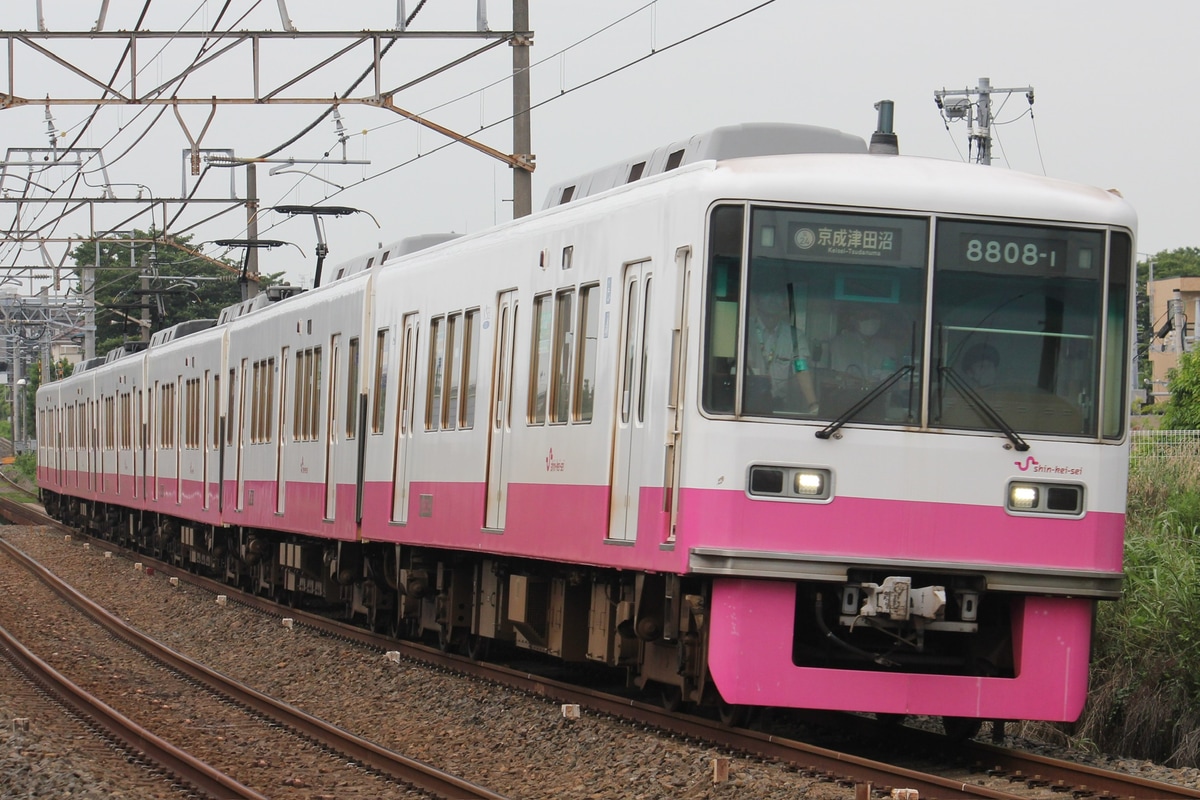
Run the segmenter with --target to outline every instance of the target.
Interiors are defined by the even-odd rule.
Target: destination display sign
[[[810,225],[803,222],[790,222],[789,227],[788,254],[809,257],[826,258],[831,256],[850,257],[867,260],[898,258],[901,246],[902,230],[897,227],[879,227],[860,225]]]
[[[939,269],[947,269],[1047,276],[1062,275],[1099,278],[1104,237],[1100,232],[1026,226],[1009,226],[947,221],[939,224],[937,247],[937,265]]]
[[[815,263],[896,266],[924,269],[928,262],[928,218],[845,213],[775,208],[755,208],[752,213],[752,256],[784,258],[789,260]]]

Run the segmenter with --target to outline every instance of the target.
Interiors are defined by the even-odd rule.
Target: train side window
[[[346,420],[345,435],[346,439],[352,439],[356,436],[358,420],[358,411],[359,355],[359,339],[355,337],[350,339],[348,345],[347,363],[348,372],[345,403],[345,412],[344,416]]]
[[[712,212],[709,225],[709,257],[705,295],[705,316],[702,403],[707,412],[730,415],[734,410],[740,286],[745,212],[743,206],[725,205],[718,207]]]
[[[187,379],[184,389],[185,410],[184,417],[184,445],[186,449],[196,449],[199,445],[199,389],[200,379]]]
[[[553,364],[552,371],[554,379],[551,389],[550,405],[551,409],[550,422],[567,422],[569,417],[571,382],[574,348],[574,332],[572,328],[574,322],[573,309],[575,290],[571,288],[558,292],[555,305],[553,348]]]
[[[310,440],[319,439],[321,398],[322,360],[322,350],[319,346],[312,350],[311,395],[312,399],[309,411],[308,429],[310,434]]]
[[[531,357],[529,404],[527,414],[527,421],[532,424],[544,424],[546,420],[546,408],[550,366],[552,327],[552,307],[549,293],[534,299]]]
[[[443,317],[438,317],[431,320],[430,325],[430,353],[428,374],[425,419],[425,429],[429,431],[439,430],[442,396],[443,364],[443,356],[445,341],[445,321]]]
[[[573,392],[573,419],[578,422],[590,422],[593,416],[599,321],[600,316],[599,307],[600,292],[598,283],[580,289],[579,318],[577,329],[582,335],[576,337],[576,369]]]
[[[1122,435],[1128,416],[1125,404],[1127,399],[1128,336],[1129,266],[1132,248],[1130,239],[1126,234],[1113,232],[1110,238],[1108,276],[1108,301],[1105,350],[1102,434],[1105,438],[1114,439]]]
[[[385,328],[378,331],[376,335],[375,362],[373,389],[372,432],[378,434],[384,430],[385,420],[386,397],[388,385],[389,347],[389,329]]]
[[[253,393],[251,415],[251,442],[258,443],[270,442],[272,438],[274,395],[274,376],[275,360],[273,357],[253,363]]]
[[[212,377],[212,438],[211,447],[215,450],[219,448],[220,444],[220,421],[221,417],[220,410],[220,375],[217,374]]]
[[[461,381],[462,333],[461,314],[452,314],[447,316],[446,332],[447,338],[445,353],[445,362],[442,368],[446,383],[446,388],[443,394],[441,411],[441,426],[443,430],[454,430],[457,426],[459,393]]]
[[[469,429],[473,427],[478,376],[478,358],[480,331],[478,322],[479,310],[475,309],[466,312],[464,316],[463,351],[462,359],[464,376],[464,390],[461,397],[459,427],[463,429]]]
[[[131,393],[123,393],[120,397],[120,405],[119,409],[120,423],[119,446],[121,450],[127,450],[131,449],[131,437],[130,433],[131,419]]]
[[[294,404],[293,441],[310,441],[318,438],[319,430],[321,369],[321,347],[316,347],[296,352],[295,369],[296,375]]]
[[[267,358],[265,375],[266,383],[266,401],[264,405],[264,414],[265,418],[263,428],[264,441],[271,442],[273,438],[274,416],[275,357]]]
[[[114,397],[104,397],[104,445],[106,450],[111,450],[115,449],[114,434],[115,429],[114,418]]]
[[[304,406],[304,388],[306,380],[305,373],[308,363],[308,351],[301,350],[296,353],[293,407],[293,416],[292,435],[293,441],[301,441],[303,424],[306,417],[306,412]],[[232,402],[233,393],[231,384],[230,391],[230,397]],[[233,375],[232,370],[230,377],[232,383]]]
[[[166,383],[161,387],[160,394],[161,405],[160,426],[160,449],[169,449],[174,447],[175,401],[175,383]]]
[[[232,446],[233,442],[233,429],[234,411],[236,396],[235,392],[236,380],[236,369],[230,369],[229,371],[226,412],[226,446]]]
[[[262,361],[255,361],[252,366],[251,401],[251,428],[250,439],[251,443],[257,443],[261,441],[260,426],[262,395]]]

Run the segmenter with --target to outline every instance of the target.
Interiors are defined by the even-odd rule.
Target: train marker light
[[[1040,483],[1023,481],[1009,483],[1007,510],[1043,514],[1073,516],[1081,516],[1085,513],[1084,486],[1076,484]]]
[[[828,500],[831,495],[831,472],[827,469],[811,467],[796,466],[752,465],[749,471],[747,491],[751,496],[811,500]]]

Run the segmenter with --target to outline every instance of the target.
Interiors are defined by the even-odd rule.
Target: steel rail
[[[486,800],[505,800],[504,796],[414,759],[409,758],[335,726],[218,673],[137,631],[59,579],[43,566],[30,558],[10,543],[0,538],[0,549],[9,554],[68,603],[84,611],[109,632],[179,673],[213,689],[233,702],[281,724],[395,780],[418,787],[438,797]]]
[[[16,667],[32,681],[40,686],[81,717],[103,729],[107,734],[131,749],[139,752],[171,775],[209,797],[216,798],[242,798],[246,800],[268,800],[265,796],[242,784],[226,774],[157,736],[78,686],[27,649],[0,625],[0,644]]]

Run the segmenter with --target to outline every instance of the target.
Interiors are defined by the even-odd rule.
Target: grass
[[[1071,740],[1107,752],[1179,766],[1200,767],[1200,655],[1200,442],[1156,443],[1153,457],[1134,458],[1131,463],[1125,553],[1126,580],[1122,600],[1099,604],[1089,698],[1080,722],[1061,731]]]

